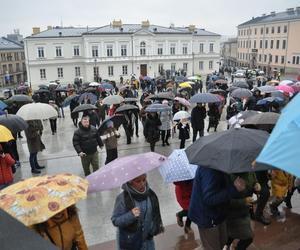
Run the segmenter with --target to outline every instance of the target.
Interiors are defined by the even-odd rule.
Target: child
[[[106,164],[112,161],[118,157],[117,144],[117,139],[120,138],[120,135],[116,129],[114,128],[113,123],[112,121],[108,121],[106,124],[107,128],[102,137],[101,135],[101,138],[104,144],[105,144],[107,156],[105,163]]]
[[[176,199],[182,208],[183,210],[177,213],[176,212],[177,223],[180,227],[184,227],[184,232],[188,234],[192,232],[191,225],[191,221],[188,217],[188,211],[191,195],[192,194],[193,180],[188,180],[184,181],[174,182],[175,186]],[[185,224],[183,222],[183,217],[187,216],[185,217],[187,217]]]
[[[0,190],[6,187],[11,184],[12,184],[13,180],[12,166],[15,164],[15,160],[7,153],[4,153],[1,143],[0,146]]]
[[[188,121],[188,119],[186,118],[182,119],[181,119],[177,126],[179,130],[179,139],[181,140],[180,143],[180,149],[186,148],[185,147],[185,140],[190,138],[190,129]]]

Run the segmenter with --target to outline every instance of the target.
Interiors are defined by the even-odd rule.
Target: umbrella
[[[297,84],[290,86],[294,89],[295,93],[298,93],[300,90],[300,85],[298,82]]]
[[[72,111],[72,113],[85,112],[83,111],[93,110],[97,110],[97,107],[95,105],[89,104],[82,104],[78,106]]]
[[[276,91],[276,88],[274,86],[266,85],[265,86],[257,87],[258,90],[264,93],[270,93]]]
[[[103,135],[103,134],[107,128],[106,124],[108,123],[106,122],[112,121],[114,125],[115,128],[117,129],[123,124],[127,122],[127,121],[124,115],[122,114],[116,114],[114,115],[110,117],[109,117],[103,121],[98,130],[99,134],[102,135]]]
[[[282,99],[284,99],[284,93],[278,90],[277,90],[273,92],[271,92],[271,97],[278,97]]]
[[[148,76],[144,76],[143,79],[145,81],[151,81],[152,80],[151,77]]]
[[[267,132],[255,129],[237,128],[220,132],[203,137],[200,138],[185,150],[190,163],[219,170],[228,173],[241,173],[245,172],[265,170],[271,168],[267,166],[258,164],[256,168],[251,168],[251,165],[262,149],[269,136]]]
[[[242,126],[251,125],[275,125],[277,121],[278,120],[280,115],[276,113],[272,112],[263,112],[249,117],[244,120],[241,124]]]
[[[251,96],[252,96],[252,92],[250,90],[243,88],[237,88],[239,89],[235,89],[231,94],[232,97],[243,99],[241,98],[247,98]]]
[[[291,87],[287,85],[279,85],[281,86],[276,86],[276,89],[290,94],[291,93],[295,93],[294,89]]]
[[[79,98],[79,95],[75,94],[75,95],[68,96],[64,101],[63,103],[63,107],[65,107],[69,106],[72,100],[75,100]]]
[[[25,120],[42,120],[57,117],[58,115],[58,113],[51,105],[43,103],[31,103],[29,104],[23,105],[18,111],[16,114]]]
[[[226,94],[227,94],[225,90],[219,89],[210,89],[208,92],[212,94],[216,94],[224,96],[226,96]]]
[[[191,105],[189,101],[184,98],[179,97],[175,97],[174,100],[178,101],[178,102],[187,107],[190,107]]]
[[[300,116],[299,112],[300,100],[300,95],[296,95],[288,104],[282,111],[279,119],[277,122],[275,127],[272,132],[270,137],[265,146],[256,160],[258,162],[264,163],[281,169],[290,173],[295,176],[300,177],[300,162],[299,153],[300,123]]]
[[[181,88],[192,88],[191,84],[186,82],[182,82],[184,83],[180,83],[179,86]]]
[[[131,102],[137,102],[138,101],[137,98],[125,98],[124,101],[124,103]]]
[[[219,100],[216,96],[216,95],[209,93],[199,93],[191,97],[190,102],[193,103],[212,103],[219,102]]]
[[[284,101],[282,98],[278,97],[268,97],[263,99],[262,99],[257,102],[257,105],[266,105],[266,104],[274,102],[281,103]]]
[[[235,90],[239,88],[235,86],[231,86],[226,90],[229,91],[231,93]]]
[[[44,88],[40,89],[34,92],[34,93],[39,94],[45,94],[45,93],[49,94],[51,92],[47,89],[42,89]]]
[[[182,149],[176,149],[178,150],[174,150],[168,158],[159,168],[160,173],[166,183],[170,183],[179,181],[183,181],[187,180],[194,179],[196,171],[198,167],[197,165],[193,165],[189,163],[188,159],[184,150]]]
[[[258,76],[257,78],[256,76],[256,79],[261,80],[266,80],[266,77],[262,76]]]
[[[294,81],[292,80],[283,80],[278,84],[281,85],[289,85],[289,86],[294,84]]]
[[[137,106],[129,104],[124,104],[117,108],[115,112],[117,113],[131,110],[138,110],[139,108]]]
[[[119,187],[123,184],[158,167],[163,163],[166,158],[162,155],[152,152],[147,152],[149,153],[136,154],[115,159],[115,160],[109,163],[95,172],[86,177],[90,184],[88,192],[95,192],[99,191],[108,190]]]
[[[98,87],[102,84],[96,82],[92,82],[88,84],[90,85],[88,86],[94,87]]]
[[[45,84],[41,84],[37,86],[41,89],[48,89],[49,87],[49,86]]]
[[[110,105],[116,104],[120,104],[120,103],[124,102],[124,98],[119,95],[112,95],[105,97],[103,100],[103,104]]]
[[[29,96],[20,94],[19,95],[15,95],[10,97],[8,100],[13,102],[26,103],[31,103],[33,101]]]
[[[228,122],[231,128],[234,128],[241,127],[242,122],[249,117],[253,116],[260,113],[262,113],[258,111],[249,110],[245,111],[240,112],[236,115],[230,118]]]
[[[183,82],[187,80],[187,78],[183,76],[176,76],[175,78],[175,82],[178,83]]]
[[[1,235],[0,233],[1,250],[10,250],[14,249],[23,250],[60,250],[55,246],[48,240],[44,239],[38,234],[21,223],[4,211],[0,209],[0,216],[1,220],[0,225],[0,229]]]
[[[3,110],[7,108],[7,104],[0,100],[0,109]]]
[[[108,83],[103,83],[99,86],[104,89],[109,89],[109,90],[114,88],[114,86],[112,84]]]
[[[200,81],[201,80],[201,76],[191,76],[187,78],[188,80],[195,81]]]
[[[145,112],[158,112],[171,111],[171,107],[167,105],[163,104],[155,103],[156,104],[152,104],[148,106],[145,110]]]
[[[222,79],[218,79],[218,81],[217,79],[215,83],[218,84],[222,84],[220,85],[225,84],[229,83],[228,82],[227,80]]]
[[[86,93],[81,94],[79,98],[78,99],[78,103],[81,103],[86,100],[89,100],[91,104],[95,104],[97,101],[97,96],[95,94],[86,92]]]
[[[15,134],[21,131],[26,129],[28,126],[27,122],[22,118],[16,115],[10,114],[6,114],[8,115],[1,115],[0,118],[0,124],[6,127],[14,134]]]
[[[173,119],[173,121],[177,121],[183,119],[190,118],[191,115],[187,112],[185,111],[179,111],[175,113]]]
[[[275,85],[279,84],[279,81],[277,80],[270,80],[272,81],[268,81],[267,84],[270,85]]]
[[[148,98],[151,99],[155,100],[156,99],[161,99],[172,100],[174,99],[174,95],[172,93],[168,92],[162,92],[158,93],[159,94],[149,96]]]
[[[68,92],[68,88],[67,85],[60,85],[54,90],[57,92]]]
[[[126,89],[130,89],[130,85],[126,84],[128,85],[121,86],[119,89],[120,92],[124,91]]]
[[[49,175],[38,177],[29,178],[9,186],[0,192],[0,208],[4,210],[12,216],[17,219],[25,225],[29,226],[47,221],[51,217],[80,200],[86,198],[88,185],[88,182],[80,177],[70,174],[64,173],[66,174],[59,174],[51,176]]]
[[[86,92],[93,92],[97,91],[96,87],[88,87],[83,90]]]
[[[193,85],[196,83],[193,81],[186,81],[181,83],[178,85],[183,85],[188,84]]]
[[[241,81],[237,82],[236,82],[232,85],[239,88],[242,88],[249,89],[249,85],[245,82]]]
[[[10,142],[8,141],[14,140],[14,138],[11,132],[6,126],[0,125],[0,142]]]

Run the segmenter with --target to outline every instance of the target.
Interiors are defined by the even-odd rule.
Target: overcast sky
[[[169,26],[172,22],[177,26],[187,26],[193,23],[198,27],[224,35],[235,35],[237,25],[252,18],[252,16],[259,16],[264,13],[276,12],[283,11],[287,8],[300,6],[300,0],[204,0],[183,0],[185,1],[164,0],[70,0],[1,0],[0,29],[0,36],[4,36],[17,28],[20,29],[20,33],[26,36],[31,34],[32,27],[41,27],[41,30],[45,30],[48,25],[55,26],[61,25],[66,26],[98,27],[109,24],[114,19],[121,19],[123,23],[139,23],[143,20],[149,20],[151,24]]]

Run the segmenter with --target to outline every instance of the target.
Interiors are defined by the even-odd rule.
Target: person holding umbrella
[[[120,138],[120,134],[118,132],[114,127],[114,125],[112,121],[108,121],[106,124],[107,129],[105,131],[103,135],[101,138],[105,146],[106,150],[107,157],[105,163],[106,164],[112,161],[117,158],[118,158],[118,153],[117,146],[118,144],[117,139]]]
[[[216,104],[217,103],[212,103],[210,104],[209,105],[209,109],[208,113],[209,119],[209,124],[207,130],[208,133],[210,131],[208,130],[212,127],[214,127],[214,131],[216,132],[217,131],[217,127],[219,123],[220,115],[218,107]]]
[[[0,145],[0,190],[6,187],[12,183],[13,183],[13,178],[12,167],[15,163],[15,161],[11,156],[9,153],[5,153],[1,144]]]
[[[188,122],[188,118],[185,118],[181,119],[177,126],[177,127],[179,130],[180,147],[180,149],[186,148],[185,147],[185,141],[190,138],[190,127]]]
[[[79,112],[73,112],[75,113],[71,112],[78,106],[79,106],[79,102],[78,104],[77,99],[76,100],[75,98],[71,100],[70,105],[71,118],[75,127],[77,127],[79,114],[77,113]]]
[[[165,146],[165,143],[168,147],[170,145],[168,141],[171,135],[171,126],[172,116],[170,111],[164,111],[160,113],[160,117],[161,125],[159,128],[161,132],[162,144],[162,146]],[[168,105],[168,101],[167,100],[163,100],[162,104],[167,105]]]
[[[197,106],[194,107],[191,113],[191,123],[193,130],[193,142],[196,140],[198,132],[200,137],[204,136],[204,120],[206,117],[206,109],[204,105],[201,104],[203,103],[197,103]]]
[[[148,143],[150,143],[151,152],[154,152],[155,148],[155,144],[159,141],[160,134],[159,130],[159,126],[161,126],[161,122],[158,117],[157,113],[148,113],[147,116],[145,123],[144,130],[144,135]]]
[[[123,191],[116,199],[113,212],[111,219],[114,226],[118,227],[117,238],[117,249],[128,249],[132,250],[145,249],[154,250],[155,248],[153,237],[163,232],[164,230],[161,217],[158,198],[153,190],[149,187],[146,174],[143,174],[126,183],[122,187]]]

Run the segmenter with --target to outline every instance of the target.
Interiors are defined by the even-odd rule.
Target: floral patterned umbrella
[[[35,177],[24,180],[10,186],[4,189],[0,192],[0,208],[2,209],[21,222],[25,225],[29,226],[47,221],[51,217],[80,200],[86,198],[88,185],[88,181],[83,179],[82,178],[71,174],[66,173],[51,176],[47,175],[39,177]]]

